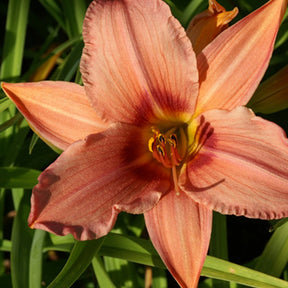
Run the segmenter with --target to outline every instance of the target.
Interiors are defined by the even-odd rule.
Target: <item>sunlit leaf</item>
[[[91,262],[94,256],[99,250],[104,240],[104,237],[97,240],[83,241],[79,241],[75,242],[74,246],[68,259],[65,265],[61,271],[53,281],[48,287],[49,288],[70,287],[81,275],[86,269]]]
[[[6,31],[4,39],[3,54],[1,67],[0,74],[0,79],[7,79],[11,77],[19,76],[21,71],[23,57],[26,32],[30,0],[9,0],[9,3],[6,21]]]
[[[277,229],[273,234],[265,248],[261,256],[259,257],[255,267],[255,269],[273,276],[280,277],[280,276],[288,262],[288,224],[287,222]]]
[[[5,188],[14,188],[21,187],[19,188],[29,189],[33,188],[37,183],[37,179],[40,173],[39,171],[33,169],[18,167],[0,167],[0,187]]]
[[[11,100],[7,98],[2,98],[4,99],[0,99],[0,113],[7,109],[12,103],[12,102]]]
[[[67,32],[69,36],[70,39],[81,34],[82,30],[82,26],[87,6],[84,0],[62,0],[61,3],[64,16],[65,21],[66,19],[66,24]]]
[[[100,256],[96,254],[92,261],[92,263],[93,269],[99,285],[100,287],[101,288],[111,287],[112,288],[117,288],[112,281],[109,276],[106,270],[105,269],[103,262]]]
[[[16,114],[16,115],[12,117],[4,123],[0,125],[0,133],[12,126],[18,122],[22,119],[23,119],[23,116],[19,113]]]
[[[42,274],[42,265],[43,253],[42,253],[45,237],[47,233],[47,232],[40,230],[36,230],[34,234],[33,240],[32,242],[30,254],[29,269],[29,288],[41,288]]]
[[[252,269],[210,256],[207,257],[200,275],[212,278],[234,282],[252,287],[271,288],[288,288],[288,282],[279,279]],[[99,251],[100,256],[101,255],[109,256],[127,260],[133,262],[150,266],[165,269],[165,266],[150,241],[129,236],[109,233],[106,237],[105,241]],[[63,250],[63,245],[59,244],[60,251],[68,251],[72,248],[66,241],[66,249]],[[58,249],[58,245],[46,247],[44,249]]]
[[[207,256],[204,266],[202,270],[201,275],[217,279],[220,279],[234,282],[252,287],[271,288],[288,288],[288,282],[279,279],[257,271],[219,259],[211,256]]]
[[[28,227],[27,220],[30,209],[30,193],[25,193],[22,199],[14,221],[12,233],[11,266],[12,280],[13,288],[24,288],[29,287],[29,270],[30,250],[32,242],[33,230]]]
[[[112,257],[104,257],[105,270],[108,272],[113,283],[117,283],[117,287],[130,288],[136,287],[137,285],[137,274],[136,265],[128,261],[123,259],[119,259]]]
[[[79,68],[80,59],[82,54],[82,50],[84,45],[82,41],[78,41],[78,43],[76,43],[68,57],[67,56],[63,63],[59,68],[60,68],[57,72],[54,80],[58,80],[69,81],[72,79],[76,72]]]

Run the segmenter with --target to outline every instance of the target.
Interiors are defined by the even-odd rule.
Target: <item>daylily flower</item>
[[[205,47],[215,38],[223,31],[228,28],[228,24],[237,16],[238,12],[238,8],[236,6],[232,11],[228,11],[215,0],[209,0],[209,5],[208,9],[201,13],[197,15],[191,20],[186,31],[188,38],[192,41],[193,49],[196,55]]]
[[[268,65],[277,32],[286,7],[286,0],[272,0],[220,34],[196,57],[186,33],[177,20],[173,18],[168,6],[160,0],[124,0],[110,1],[98,0],[92,2],[87,11],[83,27],[83,35],[85,44],[81,64],[84,87],[75,84],[62,82],[48,82],[13,84],[2,83],[3,90],[14,102],[36,132],[49,142],[65,151],[40,175],[39,182],[33,190],[31,211],[28,224],[33,228],[43,229],[62,236],[71,233],[78,240],[93,239],[107,234],[112,228],[119,212],[143,213],[151,240],[172,274],[182,287],[196,287],[207,251],[211,232],[212,209],[222,213],[267,219],[280,218],[288,215],[288,142],[281,127],[255,116],[252,111],[241,105],[246,105],[259,83]]]

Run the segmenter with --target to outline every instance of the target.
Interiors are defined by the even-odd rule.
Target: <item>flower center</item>
[[[180,189],[178,185],[178,177],[177,166],[181,165],[181,164],[186,156],[188,143],[187,136],[187,125],[177,126],[170,129],[164,129],[161,131],[154,127],[152,127],[153,136],[148,140],[148,147],[154,158],[161,163],[167,168],[172,168],[172,178],[174,183],[174,187],[176,195],[180,195]]]
[[[180,127],[175,127],[161,132],[156,128],[152,127],[152,132],[155,134],[149,139],[148,144],[149,151],[151,151],[154,158],[168,168],[173,168],[171,167],[179,166],[186,155],[187,148],[187,144],[186,127],[178,126]]]

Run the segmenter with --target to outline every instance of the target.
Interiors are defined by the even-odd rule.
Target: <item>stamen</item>
[[[179,166],[186,154],[187,146],[187,142],[186,135],[182,126],[178,127],[174,127],[168,130],[164,133],[162,133],[153,126],[152,131],[155,135],[148,140],[148,147],[150,152],[152,152],[154,158],[168,168],[172,168],[174,166]],[[181,139],[177,139],[178,135]],[[179,148],[178,145],[178,140],[179,140]]]
[[[174,141],[175,143],[176,146],[177,140],[176,135],[175,134],[171,134],[170,137],[170,139]]]
[[[193,142],[189,145],[189,152],[188,150],[189,159],[192,159],[197,153],[198,155],[199,150],[203,147],[205,143],[210,137],[213,134],[214,130],[210,123],[205,121],[204,117],[202,117],[201,116],[200,121],[196,127],[196,128],[192,126],[192,127],[194,131],[190,134],[194,134],[194,138]]]
[[[175,193],[176,191],[176,196],[180,196],[180,189],[178,185],[177,171],[175,166],[173,166],[172,169],[172,174],[174,185]]]
[[[153,146],[155,139],[156,138],[152,137],[148,140],[148,147],[149,151],[153,153]]]
[[[148,141],[148,147],[150,152],[152,152],[153,157],[165,167],[172,169],[172,180],[174,184],[174,188],[177,196],[179,196],[181,191],[178,185],[178,177],[177,172],[179,167],[186,156],[187,152],[187,126],[183,125],[184,126],[176,126],[161,132],[157,129],[153,127],[152,132],[154,133],[153,137],[150,137]]]
[[[159,142],[164,143],[166,143],[166,139],[165,138],[161,133],[158,137]]]
[[[172,134],[172,136],[171,134],[167,140],[170,145],[175,148],[176,148],[177,143],[177,139],[175,134]]]
[[[160,154],[162,154],[160,155],[164,157],[165,156],[165,152],[163,148],[159,145],[157,145],[157,152]]]

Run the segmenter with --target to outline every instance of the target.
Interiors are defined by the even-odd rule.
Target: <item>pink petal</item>
[[[144,214],[147,228],[151,239],[155,247],[169,270],[182,288],[191,288],[196,287],[199,279],[201,270],[206,256],[209,244],[212,224],[212,211],[195,202],[182,192],[178,197],[174,191],[164,196],[155,207]]]
[[[51,143],[62,150],[66,149],[68,145],[80,139],[84,139],[87,135],[103,131],[107,126],[97,117],[96,113],[90,105],[83,87],[74,83],[55,81],[44,81],[33,83],[20,83],[16,84],[8,83],[2,83],[2,87],[7,96],[12,100],[23,115],[28,121],[32,128],[43,140]]]
[[[230,110],[238,106],[247,104],[258,85],[268,65],[273,49],[275,38],[287,4],[287,0],[272,0],[263,6],[223,32],[200,53],[197,58],[199,70],[200,86],[199,96],[197,104],[197,114],[212,109],[226,109]]]
[[[198,74],[195,56],[192,50],[191,44],[179,22],[172,16],[169,7],[161,0],[131,0],[109,1],[99,0],[101,1],[93,1],[87,11],[83,27],[83,34],[85,45],[81,62],[81,70],[86,91],[99,115],[112,120],[132,123],[150,120],[156,114],[158,118],[168,114],[176,117],[179,112],[193,112],[198,91]]]
[[[260,84],[248,105],[254,112],[258,112],[267,114],[277,112],[288,108],[288,64],[286,66],[262,83]]]
[[[288,142],[282,129],[275,124],[255,116],[250,109],[240,107],[230,112],[219,110],[213,110],[205,113],[199,117],[202,121],[198,129],[198,135],[202,134],[200,143],[203,145],[197,155],[192,156],[187,165],[187,169],[183,169],[179,181],[181,186],[191,198],[200,203],[223,214],[243,215],[249,217],[267,219],[280,218],[288,216]]]
[[[143,143],[142,131],[134,125],[114,125],[103,133],[89,135],[85,141],[79,141],[69,146],[52,165],[47,168],[39,177],[39,184],[34,188],[32,198],[32,207],[29,219],[29,225],[33,228],[43,229],[59,235],[65,235],[71,232],[77,240],[86,240],[101,237],[110,231],[113,226],[120,211],[126,211],[130,213],[141,213],[153,207],[158,201],[162,194],[170,188],[170,171],[165,169],[155,161],[151,161],[151,154]]]

